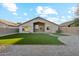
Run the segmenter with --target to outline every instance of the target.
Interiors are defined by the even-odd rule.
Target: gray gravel
[[[60,35],[59,40],[65,43],[67,45],[12,45],[9,47],[7,52],[0,53],[1,56],[79,56],[79,36],[77,35],[73,35],[69,36],[61,36]]]

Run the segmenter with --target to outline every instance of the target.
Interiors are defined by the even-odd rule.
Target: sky
[[[12,3],[14,2],[9,3],[3,2],[5,3],[0,3],[0,19],[4,19],[12,22],[25,22],[39,16],[40,17],[44,18],[52,22],[59,24],[69,21],[74,20],[72,19],[74,16],[74,12],[76,9],[77,4],[75,3]]]

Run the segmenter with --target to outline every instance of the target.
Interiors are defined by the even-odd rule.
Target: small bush
[[[16,29],[16,32],[19,33],[19,29]]]

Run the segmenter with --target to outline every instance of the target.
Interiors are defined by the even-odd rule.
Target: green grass
[[[22,34],[17,34],[9,35],[1,37],[0,38],[0,44],[18,44],[16,45],[23,44],[48,44],[57,45],[64,44],[58,40],[58,37],[51,36],[47,34],[39,33],[20,33]]]

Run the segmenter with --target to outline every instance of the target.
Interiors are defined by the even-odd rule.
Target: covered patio
[[[44,32],[45,30],[45,23],[39,22],[34,22],[33,25],[33,32]]]

